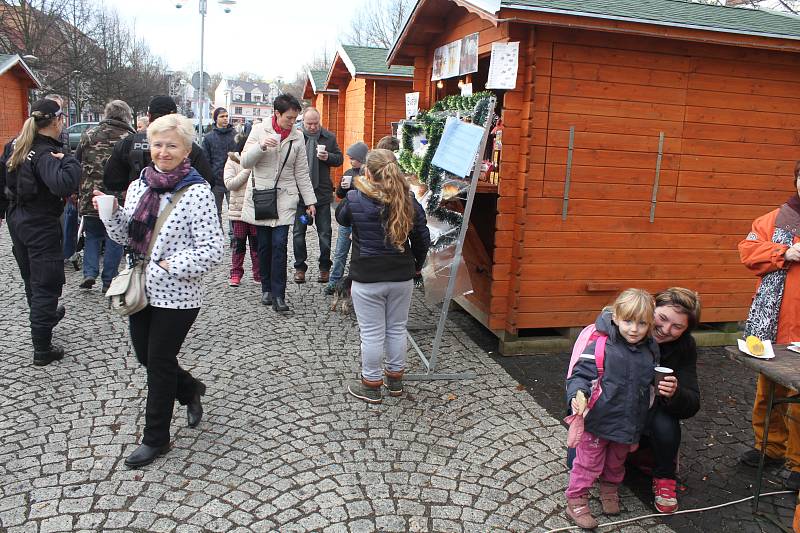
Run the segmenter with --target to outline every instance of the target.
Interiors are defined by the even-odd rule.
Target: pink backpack
[[[572,448],[576,447],[583,433],[585,416],[593,406],[602,392],[601,382],[604,371],[604,360],[607,335],[598,332],[593,324],[584,328],[579,335],[573,348],[567,375],[567,379],[572,375],[574,367],[586,348],[592,341],[596,341],[594,352],[598,375],[592,386],[590,397],[587,402],[587,406],[583,415],[570,414],[564,421],[569,424],[568,441],[568,447]]]

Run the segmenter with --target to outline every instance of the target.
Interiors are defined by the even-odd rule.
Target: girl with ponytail
[[[350,270],[352,301],[360,327],[362,367],[361,378],[348,384],[348,393],[368,403],[381,403],[384,384],[391,396],[402,396],[407,342],[406,327],[413,289],[413,277],[420,272],[430,246],[430,237],[423,209],[410,192],[408,184],[392,151],[377,148],[367,155],[364,176],[355,177],[355,190],[350,190],[336,210],[336,219],[340,225],[352,228],[352,253]]]
[[[42,366],[64,357],[64,349],[52,344],[52,330],[65,314],[64,307],[58,304],[64,282],[61,216],[64,210],[63,198],[77,192],[80,178],[80,163],[73,157],[63,153],[64,147],[60,140],[62,128],[61,109],[56,101],[45,99],[31,104],[31,115],[25,122],[8,157],[1,160],[0,184],[6,192],[8,203],[7,220],[15,257],[23,280],[30,312],[31,335],[34,349],[33,364]]]

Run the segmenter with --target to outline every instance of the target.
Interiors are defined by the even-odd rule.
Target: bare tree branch
[[[366,0],[351,23],[349,31],[341,37],[342,43],[359,46],[367,46],[387,48],[391,47],[397,34],[401,29],[414,4],[414,0]]]

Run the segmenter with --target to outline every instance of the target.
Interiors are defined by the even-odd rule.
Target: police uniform
[[[78,191],[80,176],[80,164],[74,157],[66,155],[60,160],[51,153],[63,153],[63,144],[58,140],[37,133],[32,146],[23,163],[13,170],[8,170],[5,155],[2,161],[4,188],[8,202],[7,221],[13,247],[13,252],[21,273],[30,310],[31,332],[35,353],[51,351],[52,330],[59,320],[58,301],[65,281],[62,256],[62,230],[60,219],[64,209],[64,198]]]

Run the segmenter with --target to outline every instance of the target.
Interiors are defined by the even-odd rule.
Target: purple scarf
[[[178,183],[189,174],[192,167],[190,162],[188,157],[174,169],[168,172],[160,172],[152,166],[145,167],[143,178],[148,187],[140,198],[129,226],[129,245],[132,251],[143,255],[147,253],[150,242],[153,237],[152,234],[159,212],[161,193],[173,191]]]

